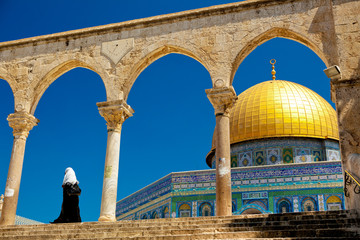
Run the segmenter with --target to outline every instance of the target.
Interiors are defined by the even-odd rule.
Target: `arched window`
[[[183,203],[185,204],[182,204],[179,208],[179,217],[191,217],[191,208],[189,204]]]
[[[148,219],[147,215],[145,214],[144,213],[141,217],[141,219]]]
[[[199,210],[200,210],[199,212],[199,216],[213,216],[213,213],[211,204],[206,202],[206,203],[201,204]]]
[[[169,209],[167,206],[163,208],[163,212],[162,217],[165,218],[169,218]]]
[[[313,198],[309,197],[305,198],[302,202],[302,210],[303,212],[312,211],[317,211],[316,202]]]
[[[327,206],[327,210],[341,210],[342,208],[342,203],[341,199],[337,196],[332,196],[328,198],[326,202]]]
[[[151,219],[155,219],[159,218],[159,217],[156,211],[154,211],[151,216]]]
[[[276,212],[281,213],[292,212],[290,201],[286,199],[282,199],[278,201],[278,211]]]

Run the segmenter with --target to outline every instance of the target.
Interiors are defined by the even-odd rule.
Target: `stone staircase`
[[[112,240],[168,240],[199,239],[301,239],[360,239],[360,217],[358,213],[354,211],[330,211],[326,212],[317,212],[274,214],[247,215],[226,217],[210,217],[188,218],[123,221],[112,223],[89,222],[85,223],[53,224],[18,226],[6,226],[0,227],[0,240],[17,240],[21,239],[38,240],[59,240],[68,239],[87,240],[91,239]]]

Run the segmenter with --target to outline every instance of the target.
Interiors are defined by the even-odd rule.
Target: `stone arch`
[[[155,219],[159,218],[159,213],[158,215],[157,211],[153,211],[151,215],[151,219]]]
[[[97,69],[84,62],[78,60],[72,59],[74,60],[69,60],[58,65],[49,71],[38,83],[34,88],[34,96],[31,103],[30,108],[30,113],[33,115],[39,102],[41,98],[50,85],[58,78],[62,75],[76,68],[85,68],[90,70],[96,73],[100,76],[103,81],[105,88],[107,96],[108,98],[107,84],[106,80],[107,78],[106,74],[97,70]]]
[[[162,218],[169,218],[170,216],[169,212],[169,208],[170,207],[166,206],[164,208],[163,206],[162,213]]]
[[[306,37],[294,31],[284,28],[274,27],[251,40],[243,47],[237,55],[233,64],[231,74],[230,83],[232,84],[235,74],[241,63],[255,48],[270,40],[278,37],[280,38],[284,38],[295,41],[299,43],[304,45],[309,48],[324,62],[327,67],[329,62],[322,50],[312,41]]]
[[[128,84],[124,90],[124,95],[127,100],[127,98],[133,85],[140,74],[149,66],[154,62],[159,59],[165,56],[173,53],[187,56],[199,62],[210,73],[209,68],[209,67],[201,57],[189,50],[182,47],[180,47],[172,45],[165,45],[163,46],[158,48],[148,54],[135,64],[130,71],[130,75],[127,79]]]

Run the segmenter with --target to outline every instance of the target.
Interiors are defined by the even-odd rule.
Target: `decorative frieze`
[[[242,200],[257,199],[265,199],[269,198],[269,192],[274,191],[285,191],[294,190],[298,192],[305,188],[314,191],[319,188],[330,188],[337,189],[342,188],[341,162],[324,162],[300,164],[263,166],[247,168],[238,168],[232,169],[232,189],[233,193],[242,193]],[[146,206],[150,208],[145,212],[153,211],[152,207],[156,202],[161,200],[164,196],[174,198],[182,197],[186,201],[193,197],[215,195],[215,170],[207,170],[205,171],[194,171],[182,173],[173,173],[163,178],[122,200],[117,203],[117,216],[127,216],[127,212],[134,212]],[[191,199],[191,211],[193,216],[195,215],[194,208],[194,201]],[[298,210],[300,209],[300,203],[298,203]],[[309,193],[304,193],[301,197]],[[295,205],[296,200],[292,200]],[[198,202],[197,211],[199,206]],[[297,208],[294,206],[295,211]]]

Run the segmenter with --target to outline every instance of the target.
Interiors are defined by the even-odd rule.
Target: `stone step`
[[[0,232],[0,236],[23,235],[23,236],[27,235],[44,234],[54,233],[59,234],[65,231],[72,234],[77,234],[83,232],[103,232],[101,231],[110,232],[119,232],[123,233],[136,231],[140,231],[144,233],[149,233],[161,231],[192,231],[194,230],[202,232],[207,231],[210,229],[221,232],[226,231],[249,231],[272,230],[288,230],[295,229],[299,230],[304,229],[322,229],[351,228],[354,224],[353,219],[348,219],[348,223],[338,223],[336,222],[308,224],[301,223],[297,224],[292,224],[289,222],[283,222],[279,224],[275,224],[272,222],[266,225],[262,224],[254,224],[250,226],[239,223],[226,224],[208,225],[187,226],[185,225],[173,226],[133,227],[118,227],[114,224],[110,226],[103,226],[103,225],[96,227],[96,224],[90,225],[91,227],[83,228],[78,225],[73,225],[73,228],[69,228],[65,229],[60,226],[57,229],[37,228],[29,230],[20,231],[15,229],[5,229]],[[359,220],[355,224],[359,225]]]
[[[205,228],[191,229],[160,229],[156,230],[130,229],[102,228],[104,229],[87,229],[89,230],[75,229],[67,230],[66,233],[67,234],[75,235],[87,233],[92,234],[100,232],[112,233],[117,235],[121,234],[123,236],[131,236],[133,232],[140,232],[144,235],[155,236],[159,234],[165,235],[180,234],[184,234],[188,233],[195,234],[206,232],[229,232],[252,231],[266,231],[275,230],[279,231],[298,230],[303,230],[334,229],[349,229],[353,226],[351,224],[344,226],[330,225],[324,226],[304,225],[300,225],[295,228],[289,226],[285,227],[281,226],[273,227],[261,227],[263,226],[255,227],[230,227],[232,228],[226,227]],[[7,236],[23,236],[46,235],[61,235],[65,230],[60,230],[46,231],[34,230],[30,232],[13,232],[13,234],[4,233],[0,233],[0,237]]]
[[[165,230],[180,230],[185,229],[187,230],[213,228],[212,229],[226,228],[231,229],[252,230],[265,229],[263,230],[272,229],[285,229],[292,228],[296,229],[307,228],[311,229],[316,228],[316,229],[331,228],[347,228],[353,225],[360,225],[360,219],[332,219],[328,220],[319,221],[315,220],[303,222],[298,220],[294,221],[293,220],[287,221],[275,222],[271,221],[267,222],[241,222],[219,223],[211,225],[207,224],[190,225],[184,224],[171,225],[171,226],[162,224],[158,225],[131,227],[124,227],[120,226],[116,223],[108,224],[95,223],[71,224],[43,225],[33,226],[35,227],[30,229],[12,228],[5,228],[0,231],[0,236],[15,234],[21,232],[24,234],[28,234],[28,232],[36,233],[47,232],[72,231],[70,232],[93,231],[104,231],[108,229],[124,232],[127,231],[142,231]]]
[[[144,220],[140,220],[132,221],[134,220],[120,221],[115,223],[122,226],[129,225],[139,226],[139,224],[143,225],[156,225],[160,223],[170,224],[177,224],[189,221],[190,218],[190,224],[198,224],[198,222],[202,222],[204,224],[213,224],[218,222],[233,221],[244,221],[248,222],[255,221],[282,221],[292,219],[296,220],[327,219],[355,218],[359,216],[356,211],[344,210],[338,211],[330,211],[312,212],[296,213],[274,214],[243,215],[220,217],[208,217],[186,218],[155,219]],[[0,229],[7,228],[17,228],[20,226],[7,226],[3,227],[0,227]],[[23,225],[22,228],[31,228],[35,225]],[[97,222],[89,222],[85,224],[100,224]],[[54,224],[49,226],[55,226],[59,224]]]
[[[188,227],[192,225],[198,226],[199,225],[213,225],[221,223],[222,224],[242,224],[248,226],[257,225],[262,223],[264,225],[283,225],[284,222],[288,222],[284,225],[296,225],[300,223],[304,223],[313,224],[319,223],[319,220],[324,223],[356,223],[355,218],[346,218],[343,216],[335,216],[329,215],[329,218],[323,218],[309,217],[304,220],[297,218],[298,217],[292,218],[287,217],[275,218],[273,217],[269,218],[265,217],[247,218],[239,218],[237,215],[232,218],[213,217],[193,218],[185,218],[180,221],[172,221],[175,219],[168,219],[168,221],[164,221],[164,219],[149,220],[145,220],[129,221],[125,223],[121,222],[111,223],[109,224],[114,224],[118,227],[158,227],[160,223],[162,227],[163,226],[177,226],[182,225]],[[12,229],[23,230],[35,228],[39,229],[43,228],[50,229],[56,229],[60,225],[62,229],[73,228],[73,224],[55,224],[50,225],[26,226],[12,226],[0,227],[0,230],[6,231]],[[106,226],[110,223],[102,223],[94,222],[92,223],[83,223],[75,227],[80,228],[84,228]]]
[[[331,212],[317,212],[297,213],[250,215],[240,216],[218,217],[185,218],[175,219],[162,219],[127,221],[123,221],[111,223],[94,222],[86,223],[50,224],[27,226],[8,226],[0,227],[0,240],[18,240],[22,239],[35,240],[54,239],[52,240],[65,239],[74,239],[78,240],[93,239],[110,240],[114,239],[163,240],[197,239],[255,239],[259,238],[278,239],[320,239],[321,236],[324,239],[347,239],[352,238],[357,239],[360,235],[360,219],[356,211],[335,211]]]
[[[46,240],[50,239],[54,240],[67,239],[125,239],[149,240],[151,239],[158,240],[160,239],[165,240],[202,239],[221,239],[266,238],[284,238],[295,237],[299,238],[303,237],[312,238],[316,238],[320,237],[327,238],[341,237],[354,238],[358,236],[356,232],[351,231],[344,229],[328,229],[324,230],[318,229],[320,230],[307,230],[299,231],[295,230],[275,231],[253,231],[231,232],[216,232],[194,233],[191,232],[186,234],[182,234],[174,232],[169,235],[165,235],[160,232],[156,235],[145,235],[140,232],[134,232],[130,235],[125,236],[121,234],[115,235],[111,233],[105,232],[91,234],[87,233],[81,234],[70,234],[66,233],[60,234],[41,234],[34,236],[27,236],[25,237],[21,235],[1,238],[3,240],[16,240],[20,239],[33,240]]]
[[[173,240],[173,238],[168,238],[163,236],[160,236],[156,237],[148,237],[140,238],[142,237],[132,238],[93,238],[90,240],[137,240],[135,239],[142,240]],[[241,240],[314,240],[314,238],[312,237],[302,237],[300,238],[294,237],[290,238],[241,238]],[[318,237],[315,239],[320,240],[333,240],[331,239],[338,240],[349,240],[349,238],[347,237]],[[183,240],[193,240],[192,236],[176,236],[176,238]],[[225,240],[239,240],[239,238],[225,238],[227,239],[222,239]],[[75,240],[88,240],[90,239],[82,238],[78,239]],[[208,240],[215,240],[212,238],[208,238]],[[177,238],[180,237],[182,238]]]

